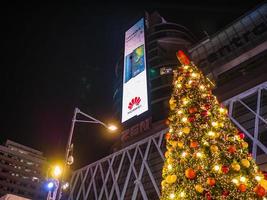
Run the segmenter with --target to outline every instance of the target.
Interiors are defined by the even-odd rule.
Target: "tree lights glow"
[[[210,83],[196,66],[187,63],[174,72],[173,91],[170,102],[170,114],[168,118],[171,132],[167,133],[166,138],[167,151],[165,155],[166,158],[162,172],[162,183],[161,200],[174,199],[205,199],[209,200],[216,199],[237,199],[241,200],[254,199],[266,199],[267,183],[248,151],[248,143],[244,141],[245,135],[238,130],[232,123],[227,115],[227,111],[223,106],[219,104],[215,96],[212,95]]]

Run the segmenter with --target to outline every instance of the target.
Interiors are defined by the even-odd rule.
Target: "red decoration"
[[[240,184],[238,188],[241,192],[245,192],[246,190],[246,185],[244,184]]]
[[[230,147],[229,145],[228,152],[232,154],[236,152],[236,147],[233,145],[231,145]]]
[[[205,104],[204,106],[206,110],[209,110],[211,108],[211,104]]]
[[[196,118],[195,116],[192,116],[188,118],[189,123],[190,122],[194,122]]]
[[[197,148],[199,144],[198,143],[197,141],[191,141],[190,146],[192,148]]]
[[[206,111],[202,111],[201,114],[201,116],[206,117],[208,114],[208,112]]]
[[[224,190],[222,194],[225,198],[226,197],[228,196],[230,192],[226,190]]]
[[[257,194],[260,198],[261,197],[265,196],[266,192],[264,188],[262,186],[258,185],[254,190]]]
[[[166,140],[169,140],[171,136],[172,135],[168,132],[168,134],[167,132],[165,136]]]
[[[195,107],[190,107],[189,109],[189,113],[192,114],[196,112],[197,112],[197,108]]]
[[[244,139],[245,138],[245,134],[241,132],[239,134],[240,139]]]
[[[228,173],[229,171],[229,167],[224,165],[224,167],[223,165],[221,169],[224,174]]]
[[[208,178],[207,181],[208,185],[213,186],[217,183],[216,182],[214,178]]]
[[[205,196],[207,200],[211,200],[212,199],[211,196],[210,192],[206,192],[205,195]]]
[[[196,172],[191,168],[187,169],[185,172],[185,176],[189,179],[194,179],[196,176]]]
[[[176,54],[177,57],[179,61],[182,65],[189,65],[190,64],[190,60],[189,59],[185,54],[183,51],[179,50]]]

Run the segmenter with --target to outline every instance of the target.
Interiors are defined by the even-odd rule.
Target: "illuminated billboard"
[[[126,121],[133,117],[141,114],[148,110],[147,79],[145,42],[145,33],[144,18],[141,19],[125,33],[125,42],[124,61],[123,84],[122,114],[122,122]]]

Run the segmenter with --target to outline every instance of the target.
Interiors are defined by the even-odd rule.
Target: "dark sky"
[[[253,8],[263,1],[200,1],[196,4],[191,1],[176,1],[170,3],[163,1],[130,1],[106,3],[79,2],[56,4],[41,3],[37,1],[33,3],[15,3],[1,6],[1,33],[2,58],[0,78],[1,82],[1,112],[0,143],[4,143],[7,138],[43,151],[50,161],[63,155],[71,123],[74,107],[76,106],[99,119],[105,121],[113,120],[112,109],[112,97],[114,78],[114,68],[116,61],[123,47],[124,33],[141,15],[144,10],[151,12],[157,10],[168,21],[179,23],[187,27],[200,39],[204,37],[203,30],[211,35],[246,12]],[[76,167],[87,164],[106,155],[116,136],[110,136],[102,127],[90,124],[80,124],[75,131],[74,141],[75,149]]]

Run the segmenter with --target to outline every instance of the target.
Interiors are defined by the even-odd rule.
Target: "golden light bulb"
[[[242,183],[246,182],[246,178],[242,176],[241,178],[240,176],[240,180]]]
[[[213,137],[215,136],[215,133],[213,131],[209,131],[208,134],[208,136]]]
[[[187,153],[185,152],[183,152],[181,156],[184,157],[186,157]]]
[[[184,112],[182,110],[178,110],[178,114],[182,114]]]
[[[219,108],[219,112],[222,113],[226,112],[225,111],[225,109],[223,108]]]
[[[218,126],[218,122],[213,122],[211,123],[213,127],[217,127]]]
[[[170,194],[170,199],[174,199],[175,198],[175,194],[173,193]]]
[[[178,133],[178,136],[182,136],[183,134],[182,130],[181,132],[180,130]]]
[[[205,89],[204,85],[201,85],[199,86],[200,90],[204,90]]]
[[[176,88],[181,88],[182,86],[180,83],[176,85],[178,87]]]
[[[196,155],[196,156],[200,158],[204,155],[200,152],[197,152]]]
[[[182,100],[184,105],[186,105],[189,101],[185,98]]]
[[[255,175],[255,179],[258,181],[259,181],[263,178],[257,175],[256,177]]]
[[[232,178],[232,182],[235,184],[238,184],[240,182],[235,178],[233,180]]]
[[[185,192],[181,192],[180,195],[181,198],[185,197]]]
[[[191,76],[195,78],[196,76],[197,78],[197,73],[192,73]]]
[[[191,84],[192,82],[192,80],[190,80],[189,79],[188,84]]]
[[[183,67],[184,69],[188,69],[190,67],[188,65],[184,65]]]
[[[187,118],[185,117],[183,117],[182,120],[182,122],[187,122]]]
[[[215,171],[219,171],[220,170],[220,166],[219,165],[215,165],[214,168]]]
[[[173,129],[171,128],[170,127],[169,132],[173,132]]]
[[[167,166],[168,170],[172,170],[172,165],[170,164]]]

